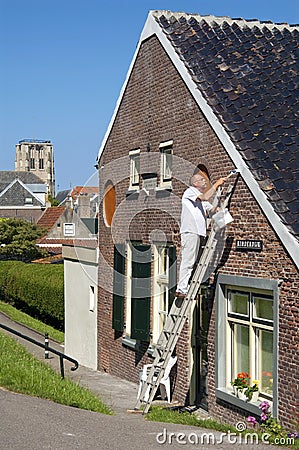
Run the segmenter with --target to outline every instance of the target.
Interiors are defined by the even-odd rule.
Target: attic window
[[[133,190],[139,189],[140,166],[140,149],[134,149],[136,150],[132,150],[129,152],[130,162],[130,184],[129,189],[135,189]]]
[[[32,205],[33,201],[31,197],[26,197],[25,200],[25,205]]]
[[[172,171],[173,149],[173,142],[174,141],[171,140],[161,143],[159,147],[161,156],[160,173],[160,186],[163,187],[171,187]]]
[[[115,187],[111,184],[109,183],[106,188],[104,196],[103,207],[103,216],[105,224],[107,227],[111,227],[112,222],[116,207],[116,198]]]

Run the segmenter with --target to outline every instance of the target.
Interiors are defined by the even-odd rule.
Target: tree
[[[51,204],[51,206],[59,206],[60,204],[60,202],[54,198],[51,194],[48,194],[48,200]]]
[[[36,245],[36,240],[41,237],[46,233],[46,230],[36,225],[20,219],[10,219],[0,218],[0,259],[16,259],[28,262],[34,259],[47,256],[47,252]]]

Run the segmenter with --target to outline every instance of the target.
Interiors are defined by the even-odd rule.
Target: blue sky
[[[56,179],[56,191],[79,185],[84,185],[95,172],[94,166],[99,148],[112,114],[149,10],[162,9],[220,16],[241,17],[248,19],[254,18],[276,22],[299,23],[299,0],[200,0],[84,0],[0,0],[0,170],[14,170],[15,145],[19,140],[29,138],[51,140],[54,146]]]

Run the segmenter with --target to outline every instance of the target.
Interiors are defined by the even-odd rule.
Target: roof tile
[[[195,14],[173,13],[156,11],[155,17],[189,71],[193,79],[241,154],[283,222],[287,224],[294,235],[299,233],[298,203],[294,199],[294,193],[299,193],[299,179],[298,170],[299,164],[298,107],[299,103],[298,76],[299,59],[298,38],[299,32],[298,27],[285,24],[274,24],[268,21],[233,19],[227,17],[201,16]]]

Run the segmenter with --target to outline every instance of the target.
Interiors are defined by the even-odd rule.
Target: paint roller
[[[230,178],[232,176],[236,174],[241,172],[240,169],[235,169],[231,170],[231,171],[228,176],[226,176],[225,180],[226,178],[226,180]]]

